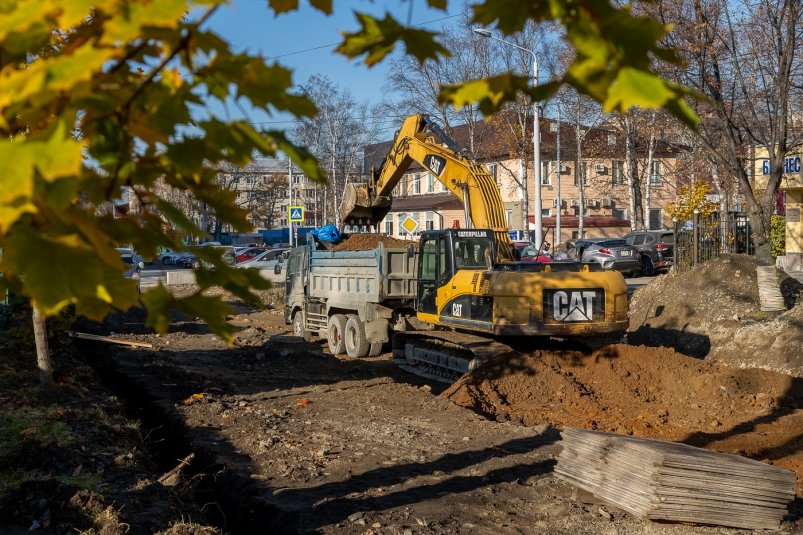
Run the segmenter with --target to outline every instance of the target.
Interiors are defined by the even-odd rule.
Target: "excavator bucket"
[[[340,219],[343,225],[378,225],[385,216],[390,211],[391,203],[390,198],[371,198],[368,185],[349,183],[346,187],[340,209]]]

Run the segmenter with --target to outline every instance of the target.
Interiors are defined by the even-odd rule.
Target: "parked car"
[[[159,257],[159,261],[164,265],[180,265],[179,260],[191,255],[190,253],[181,251],[166,251],[161,253]]]
[[[275,283],[284,282],[285,269],[287,256],[290,250],[289,248],[282,248],[280,249],[271,249],[264,252],[250,260],[238,264],[234,267],[243,269],[254,268],[260,270],[263,277]]]
[[[513,241],[514,253],[517,259],[521,261],[534,262],[552,262],[552,257],[542,250],[539,255],[538,247],[535,243],[527,241]]]
[[[236,252],[236,259],[237,263],[244,262],[250,260],[263,253],[271,249],[264,247],[258,247],[250,247]]]
[[[620,238],[591,238],[567,241],[567,253],[569,258],[579,260],[583,262],[597,262],[604,270],[616,270],[626,275],[637,276],[641,273],[641,260],[637,248],[627,244],[625,240]]]
[[[124,277],[134,279],[139,279],[141,270],[144,269],[145,265],[141,257],[131,248],[117,248],[118,253],[121,255],[121,259],[127,268],[124,272]]]
[[[641,255],[642,266],[641,273],[644,276],[652,276],[656,274],[660,271],[667,271],[673,264],[674,242],[674,236],[672,231],[666,230],[646,230],[644,231],[635,231],[628,234],[624,237],[625,241],[636,248]]]

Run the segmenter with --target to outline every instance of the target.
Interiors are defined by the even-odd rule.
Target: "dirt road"
[[[258,311],[241,308],[230,320],[241,328],[234,349],[227,348],[195,322],[177,322],[168,335],[135,334],[118,336],[154,343],[154,350],[106,347],[104,354],[132,396],[150,399],[163,415],[166,433],[152,437],[171,443],[174,461],[192,452],[195,457],[179,485],[191,487],[197,503],[203,503],[207,519],[233,533],[556,533],[574,534],[621,533],[681,534],[748,533],[719,527],[681,526],[643,521],[586,497],[573,497],[574,488],[551,475],[561,438],[557,426],[582,424],[578,413],[596,422],[598,427],[626,433],[653,429],[652,435],[682,440],[684,422],[676,405],[667,409],[656,392],[668,385],[644,383],[642,399],[631,390],[619,392],[620,413],[629,399],[640,404],[626,424],[616,418],[590,387],[593,381],[577,370],[595,375],[593,366],[579,367],[576,353],[524,361],[518,372],[533,381],[525,390],[498,382],[493,387],[468,379],[441,396],[439,384],[432,385],[393,366],[387,354],[374,359],[352,360],[329,355],[322,341],[307,343],[290,336],[278,310]],[[685,364],[689,375],[701,373],[692,365],[708,365],[695,360],[671,362],[651,376],[644,363],[636,375],[631,366],[655,349],[636,350],[625,346],[618,359],[589,358],[588,362],[604,362],[610,376],[596,376],[599,382],[622,376],[651,382]],[[783,398],[783,376],[777,375],[779,393],[769,392],[742,401],[754,407],[746,418],[781,405],[794,420],[777,422],[778,427],[800,430],[800,402]],[[700,429],[719,433],[737,423],[740,406],[725,398],[730,420],[708,405],[694,420]],[[777,533],[798,533],[802,530],[799,499],[792,516]],[[706,387],[719,396],[725,376],[715,376]],[[667,349],[661,361],[684,358]],[[556,376],[564,379],[561,386],[551,382]],[[528,412],[534,404],[544,409]],[[543,372],[553,370],[552,380]]]
[[[355,361],[330,355],[321,340],[308,343],[291,336],[282,319],[282,289],[261,293],[265,307],[249,308],[228,297],[235,309],[228,321],[240,328],[232,348],[212,336],[202,322],[177,318],[166,335],[155,335],[144,327],[142,310],[110,318],[102,325],[80,323],[75,330],[152,344],[148,350],[60,336],[53,339],[55,387],[36,387],[33,355],[27,317],[20,319],[0,342],[0,533],[17,535],[29,532],[186,535],[271,533],[376,534],[742,534],[745,530],[643,521],[581,494],[551,474],[561,448],[560,431],[568,426],[684,442],[713,450],[742,455],[796,472],[798,495],[777,534],[803,534],[803,286],[785,277],[779,282],[790,310],[774,318],[762,314],[757,303],[754,260],[745,256],[713,260],[693,272],[661,276],[632,295],[629,342],[590,351],[562,342],[518,341],[514,358],[492,360],[446,390],[393,366],[388,355]]]

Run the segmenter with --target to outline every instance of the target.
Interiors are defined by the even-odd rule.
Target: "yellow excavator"
[[[369,184],[348,184],[339,214],[344,225],[378,225],[391,208],[391,192],[414,161],[427,170],[463,203],[467,228],[425,231],[421,234],[417,257],[417,289],[415,311],[417,319],[430,330],[423,332],[396,332],[393,339],[394,358],[439,374],[463,373],[476,365],[481,357],[510,349],[499,341],[490,340],[487,335],[537,336],[566,338],[603,337],[624,333],[628,324],[627,286],[622,275],[614,271],[600,271],[597,265],[569,261],[545,263],[516,261],[507,226],[504,206],[496,182],[484,166],[461,155],[452,141],[423,115],[412,115],[405,120],[381,166],[373,170]],[[438,142],[432,133],[437,134],[443,143]]]

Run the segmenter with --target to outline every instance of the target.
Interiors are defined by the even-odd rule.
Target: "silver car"
[[[285,248],[279,249],[271,249],[264,252],[249,260],[243,262],[237,263],[234,267],[241,269],[254,268],[261,270],[263,277],[274,282],[280,282],[284,280],[282,272],[282,267],[290,249]],[[279,268],[277,273],[277,267]]]
[[[630,245],[623,239],[595,239],[591,240],[578,240],[575,245],[580,249],[581,261],[586,262],[597,262],[604,270],[616,270],[627,276],[638,276],[641,272],[641,257],[636,247]]]

